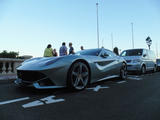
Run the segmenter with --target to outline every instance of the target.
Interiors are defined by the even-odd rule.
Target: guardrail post
[[[9,64],[8,70],[8,74],[9,74],[13,73],[10,71],[12,70],[11,66],[11,62],[7,63]]]
[[[5,67],[6,63],[7,62],[2,62],[3,66],[2,67],[2,74],[6,74],[6,65]]]

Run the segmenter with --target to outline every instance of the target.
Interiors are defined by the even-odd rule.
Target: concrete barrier
[[[21,66],[19,65],[27,59],[18,59],[4,58],[0,58],[0,81],[3,80],[7,79],[5,80],[12,79],[16,79],[16,72],[17,74],[16,68],[19,66]]]

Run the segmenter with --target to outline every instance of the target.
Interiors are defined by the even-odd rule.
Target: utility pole
[[[134,39],[133,26],[133,21],[131,24],[132,36],[132,48],[134,48]]]
[[[97,11],[97,39],[98,49],[99,47],[99,27],[98,14],[98,3],[96,3]]]
[[[156,42],[156,55],[158,59],[158,44]]]
[[[105,47],[103,46],[104,38],[102,38],[102,39],[102,47]]]
[[[112,49],[113,51],[113,33],[111,33],[111,37]]]

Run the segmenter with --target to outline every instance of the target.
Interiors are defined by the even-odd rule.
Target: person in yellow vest
[[[47,48],[45,48],[44,55],[44,57],[53,57],[53,50],[51,44],[48,44]]]

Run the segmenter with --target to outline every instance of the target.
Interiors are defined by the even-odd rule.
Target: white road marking
[[[56,103],[65,101],[65,99],[55,99],[54,100],[55,96],[48,96],[48,97],[40,99],[41,100],[37,100],[26,104],[22,105],[23,108],[28,108],[42,105],[47,104]]]
[[[119,84],[127,82],[128,81],[118,81],[120,82],[115,82]]]
[[[96,92],[99,91],[101,89],[109,88],[111,87],[105,86],[106,87],[101,87],[99,84],[98,86],[91,88],[86,88],[89,89],[94,89],[92,90]]]
[[[136,77],[131,76],[126,79],[133,80],[142,80],[142,78],[136,76]]]
[[[60,102],[66,101],[63,99],[54,99],[55,96],[50,96],[42,99],[39,100],[46,102],[44,103],[48,104]]]
[[[29,97],[26,97],[22,98],[11,100],[6,101],[2,102],[0,102],[0,106],[1,105],[12,103],[22,101],[30,99]]]
[[[44,105],[44,103],[38,100],[35,101],[22,105],[23,108],[27,108],[37,106]]]

